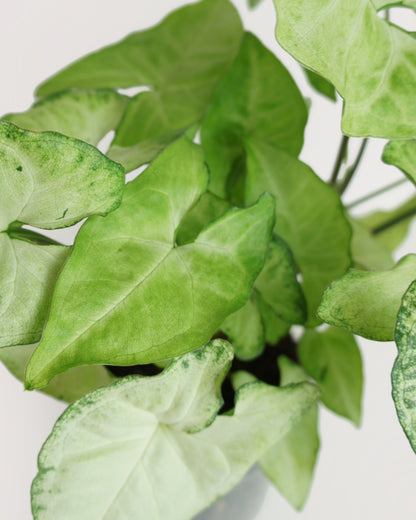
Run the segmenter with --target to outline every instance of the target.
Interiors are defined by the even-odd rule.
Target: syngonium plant
[[[399,168],[411,182],[416,183],[416,71],[414,35],[389,22],[386,2],[373,0],[276,0],[278,42],[302,65],[312,86],[329,98],[343,97],[342,128],[344,135],[331,178],[327,183],[298,158],[308,117],[307,103],[286,68],[254,35],[244,31],[236,9],[229,0],[203,0],[170,13],[158,26],[133,34],[74,63],[43,83],[36,91],[37,102],[26,112],[5,115],[0,123],[0,267],[0,359],[30,390],[38,389],[71,404],[54,427],[39,456],[39,471],[31,487],[34,520],[101,520],[141,518],[171,520],[189,520],[235,486],[256,461],[293,507],[300,509],[307,498],[318,450],[318,402],[357,425],[361,424],[362,364],[354,334],[380,341],[396,340],[399,353],[392,372],[393,395],[400,423],[416,451],[416,281],[416,255],[408,254],[395,265],[392,254],[404,237],[416,207],[415,196],[393,211],[353,219],[340,199],[357,168],[369,136],[389,139],[381,159]],[[62,246],[43,231],[71,226],[86,217],[72,247]],[[347,165],[348,136],[364,137],[358,156]],[[113,129],[114,136],[105,155],[98,151],[97,144]],[[124,174],[148,164],[138,177],[125,185]],[[134,96],[119,93],[128,87],[147,87]],[[416,8],[411,0],[396,4]]]

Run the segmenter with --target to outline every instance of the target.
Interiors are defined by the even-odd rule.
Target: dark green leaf
[[[307,68],[303,68],[308,80],[311,85],[315,90],[331,100],[336,101],[336,91],[333,85],[326,79],[320,75]]]

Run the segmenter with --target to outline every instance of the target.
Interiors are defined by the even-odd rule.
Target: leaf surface
[[[351,217],[349,219],[352,229],[351,252],[353,259],[355,268],[369,270],[385,270],[394,267],[394,261],[392,257],[391,251],[380,242],[362,222]]]
[[[5,233],[0,233],[0,346],[13,345],[18,345],[22,343],[32,343],[40,339],[47,316],[54,286],[61,268],[69,253],[70,248],[63,246],[45,245],[41,246],[21,240],[12,239]]]
[[[232,358],[232,349],[219,340],[175,361],[159,376],[148,378],[132,377],[90,394],[74,404],[61,417],[43,448],[39,458],[39,472],[32,487],[32,507],[35,520],[59,519],[96,520],[107,518],[129,519],[137,515],[137,502],[144,518],[171,520],[188,520],[232,488],[270,445],[278,440],[310,407],[317,399],[320,390],[306,382],[282,389],[256,382],[241,389],[233,416],[215,416],[221,404],[220,385]],[[92,479],[99,485],[90,487]]]
[[[320,75],[311,70],[307,68],[304,68],[304,71],[309,82],[312,87],[318,92],[332,101],[336,101],[336,91],[333,85],[326,79]]]
[[[363,370],[360,352],[353,335],[342,329],[330,328],[322,333],[311,330],[306,331],[298,344],[299,360],[309,375],[314,378],[323,391],[321,398],[322,402],[330,409],[336,413],[351,420],[356,426],[360,426],[361,416],[361,406],[363,383]]]
[[[41,391],[60,400],[70,403],[80,398],[89,392],[100,387],[106,386],[116,381],[116,377],[111,374],[104,366],[85,366],[71,369],[65,373],[57,376],[45,387]],[[30,358],[38,344],[27,344],[0,348],[0,360],[13,375],[23,383],[25,374],[25,369]]]
[[[416,185],[416,140],[398,140],[396,141],[390,141],[385,147],[383,151],[382,159],[385,163],[393,165],[397,167]]]
[[[265,344],[265,333],[261,315],[257,306],[256,300],[252,295],[244,306],[235,312],[229,315],[221,325],[221,329],[228,337],[233,346],[236,357],[242,360],[249,360],[257,358],[263,351]]]
[[[246,139],[247,161],[246,201],[251,204],[265,189],[276,197],[276,213],[275,232],[285,240],[289,246],[302,275],[302,286],[308,306],[308,325],[315,325],[319,322],[315,315],[324,288],[332,281],[345,273],[351,263],[350,252],[351,229],[346,219],[340,199],[334,190],[328,186],[305,164],[268,144]]]
[[[302,509],[308,495],[312,480],[319,447],[318,422],[318,407],[315,403],[303,418],[276,444],[265,453],[259,462],[261,467],[267,476],[279,490],[297,510]],[[307,375],[303,369],[285,356],[280,356],[278,360],[281,379],[280,383],[281,387],[294,383],[299,383],[308,379]]]
[[[10,224],[16,221],[44,229],[54,229],[69,226],[88,216],[96,214],[104,215],[113,210],[120,204],[124,183],[124,171],[121,166],[109,160],[96,149],[85,143],[53,132],[35,133],[23,130],[3,120],[0,124],[0,181],[1,189],[0,231],[6,230]]]
[[[416,374],[415,370],[416,362],[416,353],[415,349],[416,341],[415,325],[416,319],[416,283],[413,282],[404,295],[402,301],[398,314],[395,332],[395,339],[398,350],[398,355],[395,361],[391,375],[392,383],[392,394],[395,404],[399,420],[406,435],[414,451],[416,452],[416,397],[415,393],[416,385]]]
[[[399,309],[402,296],[410,284],[415,279],[416,267],[416,255],[407,255],[398,262],[392,270],[372,272],[366,272],[351,270],[342,277],[331,284],[325,291],[318,312],[321,319],[327,323],[344,329],[367,338],[380,341],[393,341],[397,313]]]
[[[277,40],[288,52],[304,65],[330,80],[345,101],[341,128],[346,135],[398,138],[416,137],[416,106],[411,102],[416,86],[416,42],[410,34],[379,17],[371,0],[350,0],[346,2],[338,0],[274,0],[278,21],[276,31]]]
[[[92,218],[80,230],[71,256],[60,276],[54,295],[49,319],[43,338],[28,367],[25,384],[31,388],[43,386],[56,374],[76,365],[89,364],[133,365],[153,362],[173,357],[197,348],[207,342],[228,315],[243,305],[249,297],[255,279],[263,265],[274,219],[274,199],[269,195],[263,196],[256,205],[246,209],[233,209],[204,229],[194,242],[180,247],[175,246],[176,231],[184,215],[206,189],[208,177],[200,147],[184,139],[172,145],[138,178],[127,185],[122,206],[105,219]]]
[[[133,33],[121,41],[81,59],[55,75],[38,88],[37,95],[42,96],[69,88],[121,88],[147,86],[151,91],[141,92],[130,101],[109,152],[111,158],[122,163],[129,170],[150,161],[164,148],[183,134],[187,128],[200,120],[209,105],[214,87],[234,59],[238,51],[243,33],[240,19],[236,10],[228,0],[205,0],[176,10],[166,17],[159,25],[144,31]]]
[[[202,125],[201,132],[201,140],[211,172],[210,189],[216,195],[225,198],[230,189],[228,178],[233,165],[245,155],[244,138],[250,136],[266,142],[293,155],[298,155],[303,145],[303,134],[307,118],[306,105],[295,83],[287,70],[271,52],[263,46],[253,34],[246,33],[239,53],[234,63],[218,84],[210,110]]]
[[[39,340],[49,308],[53,288],[59,272],[69,252],[69,248],[53,244],[48,238],[22,227],[23,224],[52,229],[68,226],[92,214],[106,214],[120,204],[124,182],[124,172],[122,167],[112,162],[95,149],[83,142],[50,132],[40,134],[23,130],[8,122],[0,121],[0,266],[0,346],[34,342]]]
[[[8,114],[2,118],[24,129],[38,132],[51,131],[57,132],[85,141],[90,144],[96,146],[105,135],[119,125],[129,98],[109,89],[83,90],[81,91],[73,90],[56,93],[35,103],[29,110],[21,113]]]

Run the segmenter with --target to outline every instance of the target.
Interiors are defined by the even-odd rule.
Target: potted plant
[[[400,423],[414,448],[413,349],[415,255],[409,254],[395,264],[392,254],[405,235],[416,205],[413,197],[391,213],[356,219],[340,199],[358,168],[369,137],[389,139],[382,160],[399,168],[414,183],[415,119],[410,99],[416,78],[411,57],[416,47],[412,35],[379,15],[387,5],[362,0],[356,5],[338,6],[276,0],[278,43],[303,65],[310,83],[322,94],[335,99],[335,88],[344,100],[342,127],[344,134],[330,178],[325,182],[300,159],[309,107],[285,66],[252,34],[244,30],[236,8],[228,0],[204,0],[175,10],[157,25],[131,35],[72,64],[39,86],[34,106],[22,113],[5,114],[0,124],[1,196],[1,361],[31,390],[40,390],[71,404],[56,424],[39,456],[39,470],[32,487],[33,518],[192,518],[233,488],[256,462],[295,508],[301,508],[307,498],[318,451],[318,402],[358,425],[361,419],[362,363],[354,334],[380,341],[396,340],[399,352],[392,373],[393,395]],[[64,246],[47,231],[71,226],[86,218],[72,246]],[[362,138],[355,156],[347,157],[349,136]],[[124,175],[148,165],[135,179]],[[116,132],[107,146],[101,142],[110,131]],[[122,90],[143,86],[138,93]]]

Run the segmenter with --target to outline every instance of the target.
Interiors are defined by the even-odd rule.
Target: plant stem
[[[341,195],[345,192],[351,181],[360,163],[362,158],[368,142],[368,138],[365,138],[362,142],[358,153],[356,158],[354,162],[346,171],[345,175],[343,179],[340,183],[337,188],[338,193]]]
[[[376,235],[400,223],[400,222],[404,221],[413,216],[416,215],[416,208],[410,208],[410,209],[404,212],[400,215],[398,215],[374,228],[371,232],[374,235]]]
[[[349,138],[348,136],[343,135],[336,159],[331,176],[329,183],[333,186],[335,186],[341,167],[346,155]]]
[[[346,206],[348,210],[349,209],[350,209],[373,198],[386,192],[407,182],[408,182],[408,178],[404,178],[400,180],[385,186],[358,199]]]

